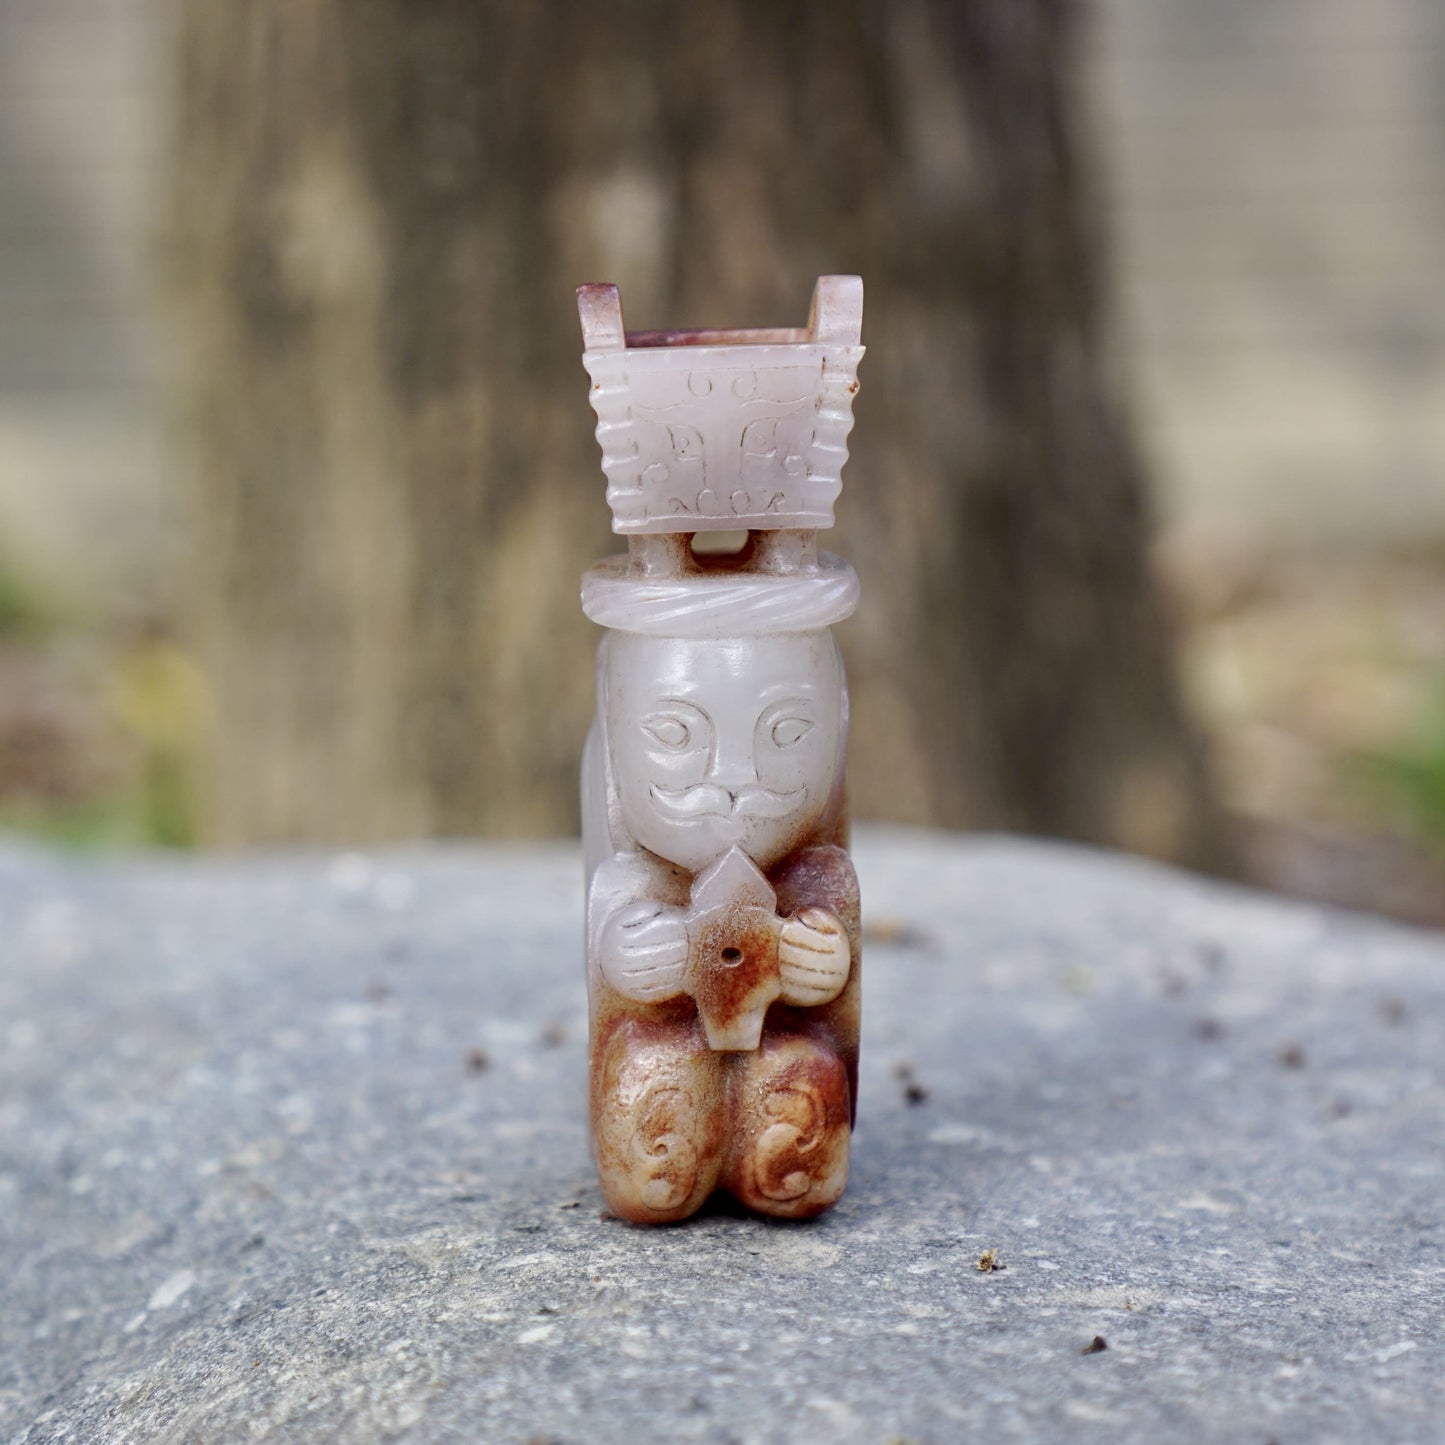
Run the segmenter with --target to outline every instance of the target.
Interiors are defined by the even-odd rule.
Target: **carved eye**
[[[691,733],[686,723],[677,717],[663,715],[651,718],[643,723],[644,731],[658,743],[669,750],[680,751],[687,747],[691,739]]]
[[[812,721],[798,716],[787,716],[774,723],[771,732],[773,743],[780,748],[788,748],[797,744],[813,730],[814,725]]]

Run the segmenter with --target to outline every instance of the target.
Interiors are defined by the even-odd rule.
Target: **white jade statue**
[[[591,1119],[603,1193],[614,1213],[641,1223],[687,1217],[718,1187],[765,1214],[804,1218],[830,1206],[844,1190],[854,1103],[859,1015],[859,919],[856,875],[847,854],[843,767],[848,713],[842,663],[829,628],[855,610],[859,586],[851,567],[816,548],[816,530],[831,525],[857,386],[862,290],[858,277],[820,277],[807,329],[625,333],[615,286],[586,285],[577,292],[614,529],[629,536],[629,554],[599,562],[582,580],[583,611],[608,630],[598,650],[596,722],[587,742],[582,778],[591,1038]],[[706,552],[697,538],[719,530],[747,536],[739,551]]]

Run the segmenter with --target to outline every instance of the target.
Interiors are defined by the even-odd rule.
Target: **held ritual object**
[[[829,628],[855,610],[859,586],[851,566],[816,547],[816,532],[832,525],[861,358],[862,284],[857,276],[820,277],[806,329],[625,332],[616,286],[579,287],[579,308],[614,531],[626,535],[629,551],[596,564],[582,579],[582,609],[607,631],[597,651],[597,712],[583,760],[582,805],[586,859],[591,1123],[603,1194],[613,1213],[636,1222],[669,1222],[689,1216],[718,1188],[764,1214],[802,1219],[833,1205],[845,1187],[856,1087],[859,1022],[859,899],[849,854],[843,774],[848,702],[839,652]],[[719,533],[741,547],[718,551]]]

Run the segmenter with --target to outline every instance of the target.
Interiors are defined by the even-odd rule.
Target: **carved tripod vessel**
[[[616,286],[584,285],[577,295],[614,531],[628,536],[628,553],[601,561],[583,577],[582,609],[606,630],[597,655],[597,717],[586,746],[582,783],[587,896],[591,1127],[603,1194],[614,1213],[640,1223],[686,1218],[720,1187],[763,1214],[802,1219],[830,1207],[844,1190],[855,1103],[860,999],[858,882],[848,854],[844,775],[848,696],[832,626],[855,610],[859,584],[850,566],[816,547],[816,532],[832,525],[856,391],[863,289],[857,276],[820,277],[806,329],[625,333]],[[737,551],[706,548],[716,532],[743,539]]]

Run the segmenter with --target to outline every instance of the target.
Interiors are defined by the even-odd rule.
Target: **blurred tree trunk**
[[[1219,866],[1226,851],[1200,748],[1180,705],[1165,622],[1148,570],[1145,490],[1113,396],[1088,169],[1079,142],[1077,5],[1070,0],[868,0],[856,5],[729,0],[589,6],[517,0],[182,0],[174,274],[187,336],[202,569],[195,620],[219,703],[213,829],[222,840],[561,830],[574,821],[575,757],[591,705],[590,628],[579,618],[574,581],[588,560],[611,549],[571,293],[579,280],[618,280],[630,326],[799,323],[816,273],[857,270],[866,280],[864,387],[834,545],[859,565],[867,603],[844,633],[855,696],[855,803],[862,816],[1063,834]]]

